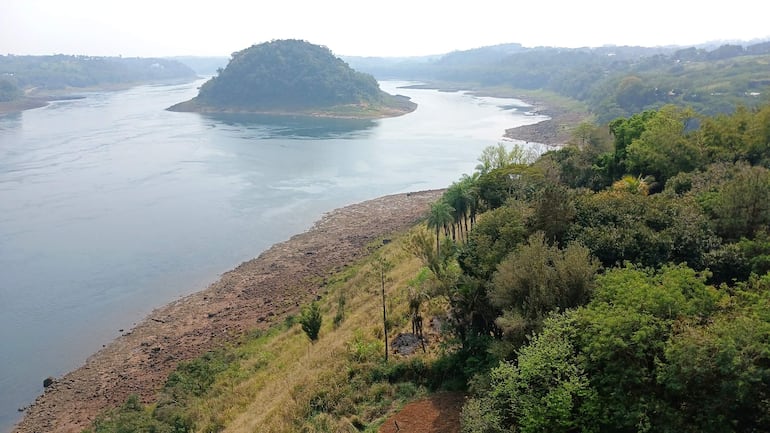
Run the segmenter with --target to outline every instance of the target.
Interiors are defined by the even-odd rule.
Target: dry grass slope
[[[261,432],[332,431],[376,431],[385,418],[409,400],[427,394],[420,386],[393,384],[382,381],[373,383],[366,389],[352,390],[348,380],[369,366],[381,365],[383,355],[380,277],[376,269],[376,257],[381,257],[395,266],[387,273],[385,286],[391,337],[409,330],[407,290],[408,281],[420,271],[421,263],[403,248],[406,235],[402,235],[386,245],[378,247],[375,254],[331,278],[328,283],[326,295],[320,301],[324,318],[319,340],[312,345],[297,323],[284,332],[275,331],[246,343],[237,349],[241,358],[240,365],[233,373],[222,375],[205,399],[196,403],[194,412],[199,432],[220,431],[232,433]],[[340,295],[345,297],[345,318],[337,328],[333,324],[333,318],[338,312]],[[415,355],[428,361],[438,355],[435,344],[429,353]],[[434,299],[432,309],[441,311],[440,301]],[[380,239],[372,245],[383,245]]]

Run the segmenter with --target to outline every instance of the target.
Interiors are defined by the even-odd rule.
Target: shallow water
[[[382,82],[384,90],[409,96],[420,105],[415,112],[398,118],[365,121],[241,115],[212,116],[164,111],[166,107],[194,96],[201,81],[182,85],[137,87],[126,91],[84,94],[84,99],[55,102],[46,107],[0,118],[0,431],[8,431],[20,415],[16,409],[30,403],[41,391],[46,376],[59,376],[81,365],[85,359],[158,306],[205,287],[224,271],[307,228],[325,212],[341,206],[387,194],[445,187],[464,173],[471,172],[483,147],[501,142],[504,129],[544,120],[513,109],[520,101],[414,89],[397,89],[398,82]]]

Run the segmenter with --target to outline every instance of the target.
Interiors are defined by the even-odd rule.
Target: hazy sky
[[[0,54],[69,54],[147,56],[192,55],[227,55],[256,43],[277,39],[296,38],[327,46],[337,55],[403,56],[433,54],[509,42],[518,42],[528,46],[542,45],[572,47],[606,45],[688,45],[717,40],[768,38],[770,30],[761,0],[733,0],[726,2],[667,0],[620,1],[532,0],[468,0],[462,1],[388,0],[379,2],[360,0],[122,0],[0,0]]]

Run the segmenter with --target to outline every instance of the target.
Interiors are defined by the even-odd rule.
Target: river
[[[223,272],[307,228],[324,213],[338,207],[387,194],[445,187],[473,169],[482,148],[500,142],[506,128],[538,122],[545,118],[528,114],[520,101],[422,89],[399,89],[399,82],[381,82],[383,90],[409,96],[419,104],[417,111],[401,117],[377,120],[345,120],[236,115],[218,116],[167,112],[164,108],[194,96],[202,81],[178,85],[140,86],[125,91],[84,93],[82,99],[55,102],[46,107],[0,117],[0,431],[8,432],[21,415],[16,409],[30,404],[41,391],[44,377],[61,375],[84,363],[85,358],[134,325],[156,307],[207,286]]]

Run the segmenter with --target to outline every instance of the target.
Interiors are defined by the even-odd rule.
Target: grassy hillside
[[[236,346],[181,365],[170,377],[156,404],[146,408],[133,399],[121,408],[104,414],[94,425],[93,432],[107,432],[153,428],[157,431],[223,432],[376,431],[385,418],[406,403],[441,386],[445,376],[441,361],[444,347],[436,340],[437,332],[425,330],[430,341],[425,354],[420,350],[408,357],[391,354],[388,362],[384,362],[384,353],[380,264],[383,260],[389,264],[384,280],[390,342],[399,332],[411,332],[409,313],[409,289],[423,264],[404,248],[411,233],[406,233],[383,245],[382,241],[373,243],[371,256],[328,279],[326,293],[319,302],[324,317],[319,340],[312,344],[294,317],[265,332],[256,332]],[[444,314],[445,302],[436,297],[422,307],[426,317]]]

